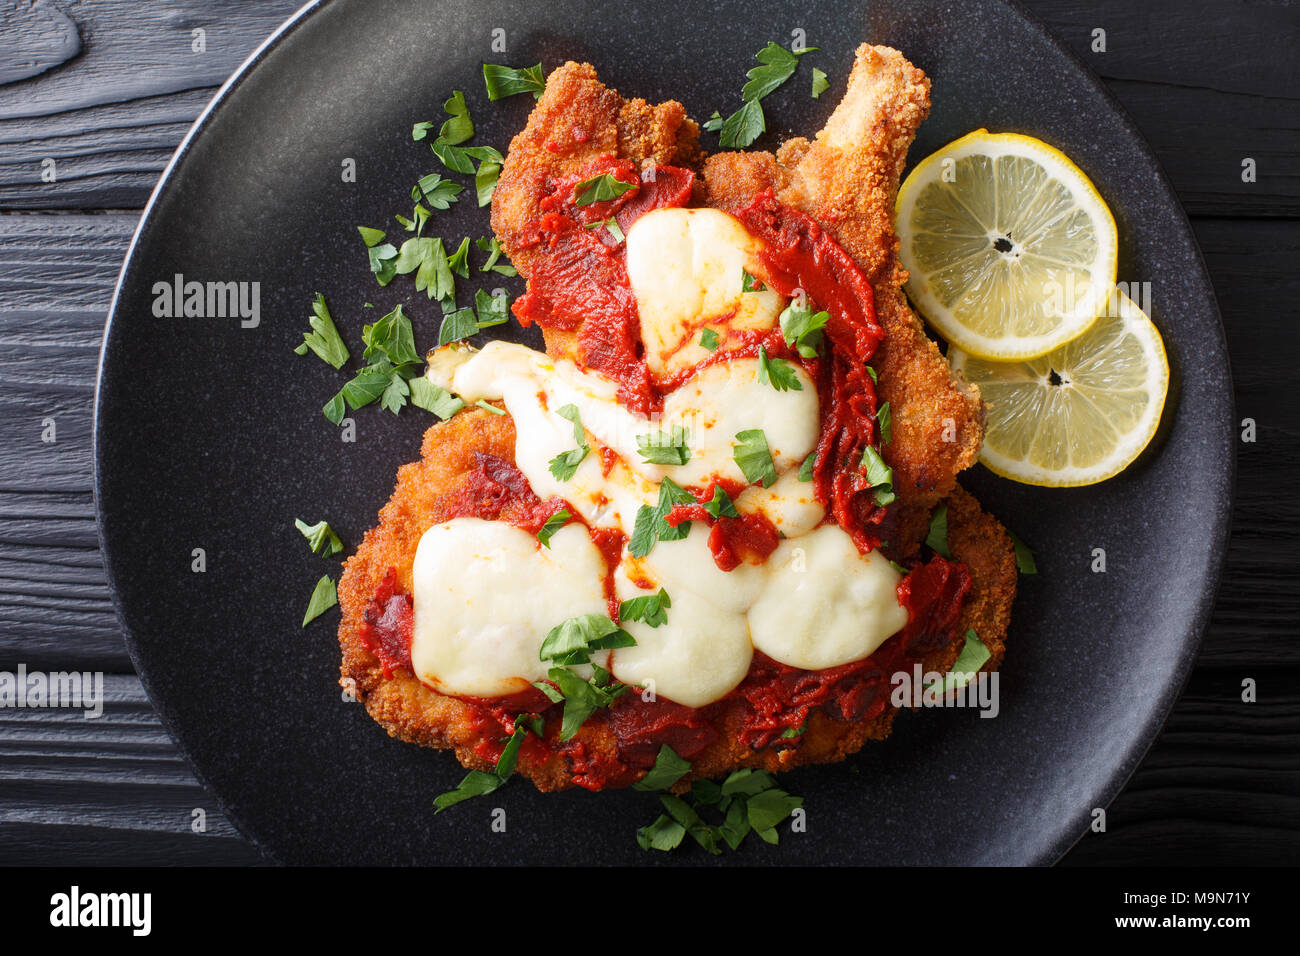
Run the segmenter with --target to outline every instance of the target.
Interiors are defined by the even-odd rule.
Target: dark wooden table
[[[298,4],[293,0],[0,0],[0,669],[104,671],[106,712],[96,721],[69,711],[0,709],[0,864],[257,863],[263,859],[220,814],[161,727],[131,668],[108,594],[93,521],[91,431],[95,371],[106,308],[138,214],[177,143],[220,83]],[[1300,533],[1297,370],[1300,317],[1300,8],[1284,0],[1090,0],[1033,0],[1026,5],[1102,77],[1150,141],[1190,215],[1218,294],[1233,363],[1238,417],[1255,421],[1255,442],[1241,442],[1233,537],[1215,614],[1191,679],[1158,741],[1109,812],[1107,833],[1087,835],[1065,858],[1065,864],[1294,864],[1300,857]],[[1240,699],[1246,677],[1258,684],[1255,703]],[[194,809],[206,812],[206,832],[194,833]],[[1243,182],[1243,160],[1254,159],[1255,181]],[[1094,52],[1096,29],[1105,30],[1105,52]],[[198,29],[204,30],[205,51],[193,50]]]

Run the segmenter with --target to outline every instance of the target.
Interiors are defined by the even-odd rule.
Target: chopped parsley
[[[716,127],[720,133],[720,144],[727,149],[745,149],[766,130],[766,121],[760,101],[783,84],[794,74],[802,54],[818,48],[811,48],[794,52],[770,41],[756,56],[761,65],[748,71],[748,80],[742,90],[743,107]],[[706,129],[713,129],[712,120],[704,125]]]
[[[577,197],[575,201],[577,206],[586,206],[598,202],[611,200],[629,191],[638,187],[638,183],[622,181],[607,172],[580,182],[574,187]]]
[[[367,227],[357,227],[366,247],[371,271],[376,277],[377,282],[382,286],[386,286],[396,274],[395,261],[398,256],[398,251],[392,244],[383,242],[386,235],[383,231]],[[424,209],[418,205],[416,209]],[[428,211],[424,210],[426,218]],[[399,221],[405,221],[398,217]]]
[[[760,483],[765,487],[769,487],[777,480],[777,473],[763,429],[751,429],[738,432],[734,437],[739,443],[734,447],[733,458],[748,482],[752,484]]]
[[[790,727],[783,731],[780,736],[783,739],[795,739],[801,736],[806,732],[808,725],[808,719],[806,716],[802,723],[797,727]]]
[[[934,551],[946,559],[952,559],[948,544],[947,535],[948,531],[947,514],[947,505],[937,507],[931,517],[928,533],[924,543]]]
[[[992,656],[990,651],[980,640],[974,629],[968,629],[962,651],[943,679],[941,692],[945,693],[965,686],[976,676],[980,669]],[[923,688],[928,691],[938,683],[937,681]]]
[[[764,291],[765,287],[763,283],[745,269],[742,268],[742,293]]]
[[[761,384],[769,384],[777,391],[802,390],[802,385],[797,376],[791,363],[782,359],[769,357],[764,346],[760,345],[759,354],[759,373],[758,377]]]
[[[639,452],[646,463],[665,465],[684,465],[691,459],[691,452],[687,444],[690,436],[689,430],[681,426],[673,426],[670,433],[662,431],[635,436]]]
[[[466,405],[462,400],[424,377],[420,376],[411,379],[407,382],[410,392],[409,397],[411,404],[430,412],[444,420],[451,418]]]
[[[494,296],[481,289],[476,291],[474,306],[456,310],[445,315],[439,333],[439,346],[467,338],[486,328],[503,324],[508,321],[508,306],[504,296]]]
[[[312,304],[313,315],[308,318],[312,331],[303,334],[304,341],[294,350],[297,355],[306,355],[309,349],[322,360],[336,369],[340,369],[350,358],[350,354],[337,329],[328,310],[323,295],[317,292]]]
[[[1018,572],[1027,575],[1037,574],[1037,570],[1034,552],[1014,532],[1007,530],[1014,548]]]
[[[827,74],[818,68],[813,68],[812,75],[811,97],[816,99],[829,88],[830,85],[827,78]]]
[[[614,240],[616,245],[623,243],[625,239],[625,236],[618,224],[617,219],[611,216],[607,219],[594,222],[587,224],[586,228],[591,229],[599,228],[603,226]]]
[[[495,236],[477,239],[476,244],[480,250],[490,253],[488,258],[480,268],[480,272],[492,271],[505,276],[512,277],[519,275],[517,271],[508,261],[502,261],[503,253],[498,240]]]
[[[494,415],[502,417],[506,415],[506,411],[492,404],[485,400],[479,400],[475,402],[476,406]]]
[[[719,337],[716,331],[711,328],[705,327],[701,333],[699,344],[710,351],[715,351],[719,346]]]
[[[620,603],[618,613],[621,621],[642,621],[652,629],[667,623],[667,609],[671,607],[671,601],[666,591],[661,587],[657,594],[636,597]]]
[[[786,344],[795,349],[805,358],[816,358],[822,339],[824,329],[829,319],[829,313],[825,311],[814,313],[805,305],[800,306],[795,299],[779,315],[779,321]]]
[[[683,522],[674,527],[666,522],[666,516],[677,505],[696,504],[694,496],[669,478],[664,478],[660,485],[659,501],[654,508],[643,504],[636,514],[633,531],[628,543],[628,552],[634,557],[643,557],[651,551],[658,540],[679,540],[688,536],[692,522]]]
[[[340,553],[343,549],[342,542],[327,522],[323,520],[314,525],[309,525],[300,519],[295,519],[295,526],[308,540],[312,553],[330,556]]]
[[[709,119],[702,124],[702,128],[708,131],[714,132],[718,132],[723,128],[724,120],[721,116],[719,111],[715,110]]]
[[[564,702],[560,741],[570,740],[589,716],[597,709],[608,706],[627,689],[626,685],[614,682],[609,672],[589,660],[593,651],[635,646],[635,639],[605,615],[589,614],[567,619],[549,632],[539,651],[539,659],[556,664],[548,670],[547,680],[533,683],[554,703]],[[568,668],[591,663],[593,676],[586,680]]]
[[[590,447],[586,440],[585,433],[580,420],[579,411],[575,405],[567,404],[556,410],[557,414],[571,421],[574,426],[575,441],[578,447],[555,456],[549,463],[549,470],[558,481],[571,481],[579,466],[589,453]]]
[[[493,772],[471,770],[456,788],[435,798],[434,803],[436,813],[469,799],[491,793],[500,788],[513,773],[524,738],[530,733],[541,737],[543,728],[541,718],[535,715],[521,714],[515,718],[513,732],[504,747]]]
[[[869,445],[864,448],[861,464],[866,468],[866,475],[869,485],[874,489],[876,505],[883,507],[893,502],[896,497],[893,488],[893,472],[874,448]]]
[[[691,788],[692,805],[682,798],[669,794],[662,794],[659,799],[666,812],[649,825],[637,831],[637,842],[643,849],[669,851],[679,846],[687,835],[712,855],[722,854],[724,846],[736,851],[751,831],[768,843],[775,844],[780,840],[775,827],[803,805],[802,798],[790,795],[778,787],[772,775],[764,771],[743,769],[732,772],[721,785],[709,780],[695,780]],[[722,819],[720,824],[708,823],[701,814],[702,810]],[[669,766],[662,775],[667,778]]]
[[[573,515],[567,510],[561,509],[548,518],[536,534],[538,541],[549,550],[551,538]]]
[[[876,419],[880,435],[880,440],[882,444],[890,444],[892,441],[892,416],[890,403],[887,401],[879,406],[876,413]]]
[[[301,626],[304,627],[327,610],[337,605],[337,594],[335,582],[327,574],[317,582],[310,599]]]
[[[464,187],[449,180],[444,180],[439,173],[431,173],[418,180],[411,193],[411,199],[418,202],[422,200],[435,209],[444,211],[450,208],[451,203],[458,201],[459,193],[463,191]]]
[[[641,780],[632,785],[632,789],[643,791],[650,791],[666,789],[674,784],[691,769],[691,763],[678,755],[669,745],[663,744],[660,749],[653,766]]]
[[[416,377],[421,359],[415,348],[411,323],[399,304],[394,310],[372,324],[363,326],[362,335],[366,347],[363,356],[370,364],[360,370],[323,408],[324,415],[336,425],[341,423],[346,407],[357,409],[379,400],[382,407],[398,414],[412,392],[408,380]]]
[[[416,236],[403,243],[393,264],[393,268],[396,274],[416,273],[415,285],[416,291],[426,291],[429,298],[445,303],[455,302],[455,279],[441,238]]]
[[[705,504],[706,511],[715,518],[727,517],[732,518],[738,518],[739,514],[726,490],[720,485],[715,484],[713,496],[710,501]]]
[[[817,453],[814,449],[805,459],[801,465],[798,475],[798,480],[802,482],[812,482],[817,455]]]
[[[541,62],[531,67],[515,68],[493,64],[484,64],[483,72],[488,99],[492,101],[524,93],[531,93],[539,99],[545,88],[545,79]]]

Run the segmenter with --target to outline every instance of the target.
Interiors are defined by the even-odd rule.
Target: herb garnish
[[[574,426],[575,441],[578,447],[555,456],[549,463],[549,470],[558,481],[570,481],[574,476],[578,467],[590,451],[580,419],[577,407],[572,404],[567,404],[556,410],[557,414],[570,420]]]
[[[802,798],[790,795],[779,788],[771,774],[746,768],[732,772],[721,785],[709,780],[695,780],[691,789],[693,807],[683,799],[669,794],[660,795],[660,800],[666,812],[648,826],[637,831],[638,844],[644,849],[667,851],[677,848],[687,833],[707,851],[715,855],[722,853],[724,845],[737,850],[751,830],[767,843],[775,844],[780,840],[775,827],[803,805]],[[721,825],[710,824],[702,818],[699,811],[705,809],[724,816]]]
[[[538,541],[549,550],[551,538],[573,515],[566,509],[561,509],[548,518],[536,534]]]
[[[321,578],[317,583],[309,601],[301,626],[304,627],[327,610],[337,605],[337,594],[335,582],[327,575]]]
[[[1008,529],[1008,533],[1013,543],[1018,571],[1022,574],[1036,574],[1037,570],[1034,552],[1013,532]]]
[[[687,444],[690,436],[689,430],[681,426],[673,426],[670,432],[661,431],[635,436],[639,452],[646,463],[665,465],[683,465],[690,461],[691,452]]]
[[[640,620],[653,629],[667,623],[666,610],[671,607],[671,601],[666,591],[661,587],[657,594],[636,597],[620,603],[618,612],[620,620],[625,621]]]
[[[948,544],[947,535],[948,531],[947,514],[947,505],[937,507],[930,520],[929,529],[925,542],[932,550],[946,559],[952,559]]]
[[[782,359],[769,357],[764,346],[760,345],[759,352],[759,368],[758,379],[761,384],[770,384],[776,391],[781,392],[792,390],[802,390],[802,385],[797,376],[791,363]]]
[[[633,790],[648,791],[666,789],[674,784],[691,769],[691,763],[678,755],[669,745],[663,744],[660,749],[653,766],[641,780],[632,785]]]
[[[699,344],[710,351],[715,351],[719,346],[719,337],[716,331],[711,328],[705,327],[701,333]]]
[[[893,472],[874,448],[869,445],[864,448],[861,464],[866,468],[866,476],[870,486],[874,489],[876,505],[883,507],[893,502],[896,497],[893,488]]]
[[[313,314],[309,319],[312,331],[303,334],[304,341],[294,350],[297,355],[305,355],[309,349],[325,362],[336,369],[340,369],[350,358],[350,354],[337,329],[329,312],[322,294],[316,293],[312,304]]]
[[[637,188],[639,184],[634,182],[628,182],[618,179],[608,172],[582,181],[574,187],[577,197],[574,203],[578,206],[586,206],[598,202],[611,200],[633,189]]]
[[[745,149],[767,128],[760,101],[788,80],[797,69],[800,55],[818,49],[810,48],[794,52],[770,41],[755,55],[761,65],[747,72],[748,81],[742,89],[742,108],[724,120],[720,128],[720,145],[729,149]],[[713,128],[707,122],[704,128]]]
[[[785,341],[788,347],[796,349],[803,358],[816,358],[823,336],[822,332],[829,319],[829,313],[825,311],[814,313],[804,304],[800,304],[797,298],[783,310],[779,317],[779,321]]]
[[[308,540],[312,553],[330,556],[343,552],[343,545],[337,534],[333,531],[327,521],[323,520],[313,525],[309,525],[301,519],[295,519],[295,526]]]
[[[715,484],[713,496],[710,501],[705,504],[706,511],[715,518],[727,517],[732,518],[738,518],[739,514],[726,490],[720,485]]]
[[[634,557],[643,557],[651,551],[657,541],[681,540],[689,535],[691,522],[682,522],[675,526],[669,525],[665,519],[674,506],[696,504],[695,497],[669,478],[664,478],[660,485],[658,504],[653,508],[643,504],[636,514],[633,531],[628,543],[628,552]]]
[[[735,434],[735,438],[739,443],[734,447],[733,458],[748,482],[752,484],[759,483],[768,488],[777,480],[777,473],[763,429],[748,429]]]
[[[880,435],[880,440],[882,444],[890,444],[892,441],[892,416],[890,403],[887,401],[879,406],[876,413],[876,419]]]
[[[524,738],[530,732],[540,738],[543,728],[541,718],[535,715],[521,714],[515,718],[513,732],[503,748],[494,772],[471,770],[456,788],[435,798],[434,803],[436,813],[469,799],[491,793],[501,787],[513,773]]]
[[[829,89],[830,85],[827,78],[827,74],[818,68],[813,68],[812,77],[811,96],[815,99],[819,98],[822,93]]]
[[[523,93],[531,93],[539,99],[546,85],[541,62],[531,67],[515,68],[493,64],[484,64],[483,72],[486,89],[489,99],[493,101]]]

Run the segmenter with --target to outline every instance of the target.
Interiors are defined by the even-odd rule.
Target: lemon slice
[[[1104,306],[1116,280],[1117,233],[1112,214],[1088,178],[1060,151],[1032,137],[1012,133],[992,134],[982,129],[957,140],[922,161],[904,181],[897,200],[897,227],[901,242],[899,257],[911,276],[905,288],[915,306],[941,335],[970,354],[1003,361],[1042,356],[1087,330]]]
[[[1155,435],[1168,390],[1169,369],[1162,339],[1150,319],[1118,288],[1110,307],[1084,334],[1045,356],[1015,363],[989,362],[951,346],[947,355],[953,368],[979,387],[989,409],[980,461],[999,475],[1024,483],[1060,487],[1092,484],[1112,477],[1135,459]]]

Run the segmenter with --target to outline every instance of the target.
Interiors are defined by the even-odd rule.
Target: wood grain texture
[[[1233,363],[1238,416],[1256,419],[1257,441],[1241,445],[1234,527],[1225,580],[1196,670],[1164,731],[1109,813],[1107,833],[1086,836],[1067,856],[1066,863],[1293,863],[1300,855],[1300,646],[1295,568],[1300,565],[1300,505],[1289,491],[1300,468],[1300,402],[1292,387],[1300,330],[1294,303],[1300,300],[1300,150],[1294,4],[1196,0],[1134,6],[1120,0],[1037,0],[1026,5],[1102,76],[1148,137],[1190,212],[1219,298]],[[70,712],[0,710],[0,863],[249,863],[261,859],[216,811],[162,730],[130,668],[107,592],[93,521],[90,432],[94,377],[105,311],[136,213],[0,214],[0,668],[107,670],[110,702],[103,718],[90,722]],[[297,5],[295,1],[183,0],[162,4],[102,0],[58,3],[77,24],[86,48],[66,64],[0,88],[0,209],[81,210],[140,207],[183,132],[226,74]],[[1258,182],[1240,182],[1241,155],[1259,161]],[[59,181],[40,182],[40,160],[55,155]],[[209,809],[206,834],[189,829],[194,807]],[[1107,29],[1107,53],[1090,52],[1091,30]],[[1258,681],[1259,702],[1241,702],[1241,681]],[[191,52],[192,29],[206,29],[207,53]],[[40,441],[46,419],[56,422],[56,441]]]
[[[74,22],[49,0],[4,0],[0,5],[0,84],[7,84],[38,75],[75,57],[81,50],[80,34]]]
[[[134,0],[83,0],[59,4],[76,24],[85,43],[81,54],[65,67],[0,87],[0,209],[141,208],[181,138],[215,91],[258,44],[301,5],[297,0],[171,0],[163,4]],[[42,181],[43,160],[53,159],[56,182]],[[202,30],[202,50],[197,50],[197,30]]]

